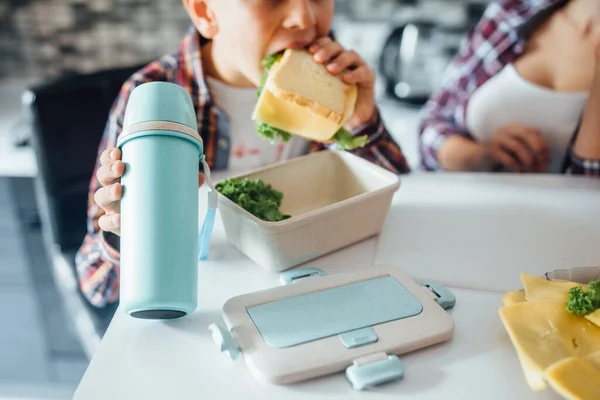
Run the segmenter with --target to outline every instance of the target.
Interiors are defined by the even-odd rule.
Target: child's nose
[[[304,29],[312,27],[316,24],[316,17],[310,0],[293,0],[289,2],[289,11],[284,26],[287,28],[291,28]]]

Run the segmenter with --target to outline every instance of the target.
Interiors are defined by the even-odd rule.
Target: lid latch
[[[327,274],[323,270],[316,268],[304,268],[300,269],[292,270],[283,272],[280,276],[280,281],[281,285],[286,285],[294,283],[299,280],[313,276],[324,276]]]
[[[353,364],[346,369],[346,376],[353,386],[354,390],[362,390],[385,383],[402,379],[404,376],[404,367],[402,361],[395,355],[389,355],[383,352],[379,352],[354,360]]]
[[[440,306],[446,310],[450,309],[454,307],[456,303],[456,298],[454,294],[447,288],[443,285],[439,283],[425,283],[421,285],[427,289],[435,295],[436,301]]]
[[[240,349],[236,345],[234,340],[230,332],[219,325],[215,323],[211,323],[209,327],[210,332],[211,331],[213,340],[218,347],[221,352],[227,353],[230,358],[234,360],[238,357],[240,353]]]

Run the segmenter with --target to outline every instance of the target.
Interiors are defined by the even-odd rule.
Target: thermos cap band
[[[123,130],[118,139],[121,141],[128,136],[142,131],[157,130],[172,131],[188,135],[202,143],[202,140],[199,134],[192,128],[186,125],[174,122],[166,121],[147,121],[133,124]]]

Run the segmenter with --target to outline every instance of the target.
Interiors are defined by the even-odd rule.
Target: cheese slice
[[[600,398],[600,351],[584,357],[571,357],[560,361],[550,366],[545,372],[546,379],[552,388],[562,396],[567,399],[572,400],[591,400]]]
[[[305,137],[312,140],[323,142],[329,141],[339,129],[340,125],[329,119],[314,112],[309,108],[276,97],[266,87],[262,91],[252,116],[252,120],[265,122],[276,128]]]
[[[584,317],[599,327],[600,327],[600,308],[592,313],[589,314]]]
[[[502,307],[499,312],[502,321],[515,348],[528,383],[531,389],[537,391],[545,389],[544,372],[547,367],[567,357],[583,356],[600,350],[600,328],[586,319],[572,315],[566,311],[564,301],[550,300],[538,300],[536,301],[528,301]]]
[[[518,291],[513,291],[505,293],[502,298],[503,304],[506,306],[526,301],[525,294],[526,294],[524,291],[520,290]]]
[[[564,302],[566,304],[568,297],[568,292],[572,287],[579,286],[586,288],[588,286],[579,283],[567,281],[553,280],[552,281],[531,275],[525,274],[521,274],[521,279],[526,295],[526,301],[547,300],[555,300]]]

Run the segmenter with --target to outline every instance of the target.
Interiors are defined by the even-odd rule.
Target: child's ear
[[[202,36],[209,39],[213,38],[218,31],[218,27],[216,17],[214,12],[209,5],[207,0],[183,0],[184,5],[192,21]]]

